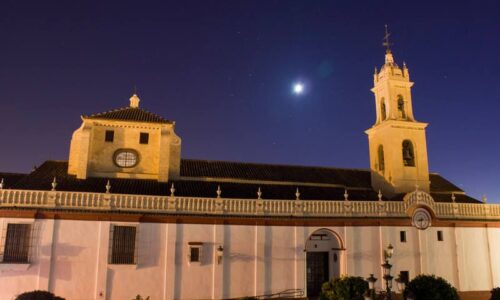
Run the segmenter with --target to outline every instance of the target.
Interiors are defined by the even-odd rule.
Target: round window
[[[115,152],[114,159],[115,164],[120,167],[124,168],[128,168],[136,166],[139,160],[139,158],[137,152],[133,150],[119,150]]]

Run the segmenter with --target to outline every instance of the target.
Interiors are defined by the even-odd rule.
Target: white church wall
[[[55,220],[53,232],[53,242],[56,246],[52,248],[52,256],[51,275],[49,288],[58,294],[63,295],[93,295],[94,291],[98,246],[99,222],[75,221]],[[48,249],[51,245],[44,245]]]
[[[346,244],[347,266],[347,274],[358,276],[365,278],[369,276],[369,274],[374,274],[374,276],[379,277],[381,258],[380,249],[381,245],[380,238],[380,229],[377,227],[346,227]],[[378,281],[376,284],[380,284]]]
[[[479,228],[456,228],[457,242],[458,249],[457,254],[459,277],[459,286],[461,290],[473,291],[476,290],[488,290],[492,288],[490,258],[489,260],[488,242],[485,228],[477,227]],[[495,250],[500,252],[500,249]]]
[[[422,273],[429,274],[433,274],[444,278],[457,288],[458,284],[457,253],[455,234],[455,228],[451,227],[432,227],[428,229],[420,232],[422,243],[421,251],[422,257],[422,263],[425,267],[423,268]],[[443,236],[443,241],[438,241],[437,236],[437,231],[441,231]]]
[[[48,221],[36,221],[32,219],[26,219],[11,218],[7,219],[1,219],[0,223],[4,231],[8,223],[27,223],[34,224],[38,229],[37,235],[35,239],[38,245],[32,249],[32,258],[33,262],[27,270],[24,268],[18,268],[14,265],[0,265],[0,292],[1,290],[0,299],[4,298],[9,299],[23,291],[38,289],[39,288],[47,290],[50,276],[50,266],[51,248],[53,220]]]
[[[385,288],[385,284],[383,280],[383,271],[380,265],[384,258],[384,252],[390,243],[394,248],[394,253],[390,261],[393,266],[391,272],[395,279],[401,271],[408,271],[410,279],[420,273],[421,267],[419,252],[420,247],[418,234],[419,234],[418,230],[413,227],[405,226],[382,226],[379,228],[380,232],[380,241],[379,248],[380,258],[375,259],[376,270],[378,271],[378,276],[379,280],[377,282],[379,288]],[[401,241],[401,232],[405,232],[406,236],[406,242]]]
[[[214,236],[214,226],[198,224],[170,224],[171,228],[176,231],[175,256],[175,267],[167,266],[167,269],[172,271],[174,278],[174,299],[197,299],[211,297],[213,284],[212,279],[214,272],[213,242]],[[189,262],[189,243],[198,242],[203,243],[201,250],[201,262]],[[221,271],[219,267],[216,271]]]
[[[49,290],[68,299],[127,299],[139,294],[156,299],[217,299],[274,293],[293,288],[305,289],[306,266],[304,249],[309,236],[318,229],[324,228],[336,233],[346,250],[339,250],[339,273],[365,277],[372,273],[378,278],[377,285],[379,289],[383,287],[381,265],[384,250],[390,242],[396,250],[391,261],[394,275],[402,271],[409,271],[411,279],[421,272],[444,277],[461,291],[488,290],[500,284],[500,228],[468,227],[432,227],[422,232],[412,227],[394,226],[390,227],[366,226],[324,227],[187,224],[137,223],[98,221],[10,219],[1,219],[2,224],[9,222],[33,222],[37,230],[34,249],[33,261],[27,270],[9,270],[2,266],[0,280],[1,299],[10,299],[17,294],[36,289]],[[110,224],[121,225],[126,224],[138,226],[138,265],[108,265]],[[201,263],[190,263],[188,259],[189,242],[203,242]],[[218,265],[215,249],[220,245],[224,247],[222,262]],[[406,231],[407,243],[400,242],[401,230]],[[437,242],[437,230],[443,231],[443,242]]]
[[[225,238],[219,243],[224,246],[224,252],[228,254],[223,257],[223,269],[221,270],[223,274],[222,289],[224,299],[230,296],[235,297],[242,297],[254,294],[256,278],[261,278],[266,275],[262,273],[256,274],[256,268],[255,257],[256,249],[255,245],[257,228],[253,226],[221,226]],[[263,254],[258,252],[258,261],[262,261],[265,250]],[[268,245],[272,245],[270,241],[266,241]],[[271,284],[271,279],[267,278]]]
[[[165,238],[166,224],[115,222],[111,222],[111,224],[118,225],[138,225],[137,237],[138,241],[137,254],[137,265],[113,265],[107,263],[108,251],[109,247],[100,250],[99,256],[99,260],[107,266],[106,271],[106,287],[108,299],[127,299],[139,294],[143,296],[149,296],[153,299],[159,299],[163,298],[163,287],[165,280]],[[106,229],[100,232],[109,237],[109,226],[102,226]],[[105,224],[110,222],[101,222]]]
[[[487,234],[489,242],[490,262],[492,273],[492,279],[494,287],[500,287],[500,228],[487,228]]]

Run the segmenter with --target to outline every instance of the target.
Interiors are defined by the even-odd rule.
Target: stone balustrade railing
[[[438,218],[453,219],[500,220],[500,204],[443,203],[435,202],[430,197],[412,197],[404,201],[353,201],[341,200],[337,201],[307,200],[278,200],[256,199],[204,198],[175,196],[157,196],[78,192],[0,189],[0,207],[43,208],[73,210],[117,211],[167,213],[198,215],[272,216],[321,217],[406,217],[410,208],[416,205],[424,205],[430,208]]]

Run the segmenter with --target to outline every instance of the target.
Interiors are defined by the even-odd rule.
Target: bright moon
[[[296,94],[302,94],[304,90],[304,85],[301,83],[295,83],[293,86],[293,92]]]

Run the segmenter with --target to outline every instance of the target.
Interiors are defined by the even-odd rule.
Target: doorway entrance
[[[325,229],[319,229],[312,233],[307,240],[305,249],[306,253],[306,280],[307,298],[315,298],[319,296],[323,284],[332,278],[340,277],[340,268],[341,264],[340,260],[340,256],[343,250],[339,238],[332,231]]]
[[[308,252],[306,260],[307,268],[307,295],[310,297],[316,297],[320,295],[321,289],[322,284],[329,280],[329,252]]]

